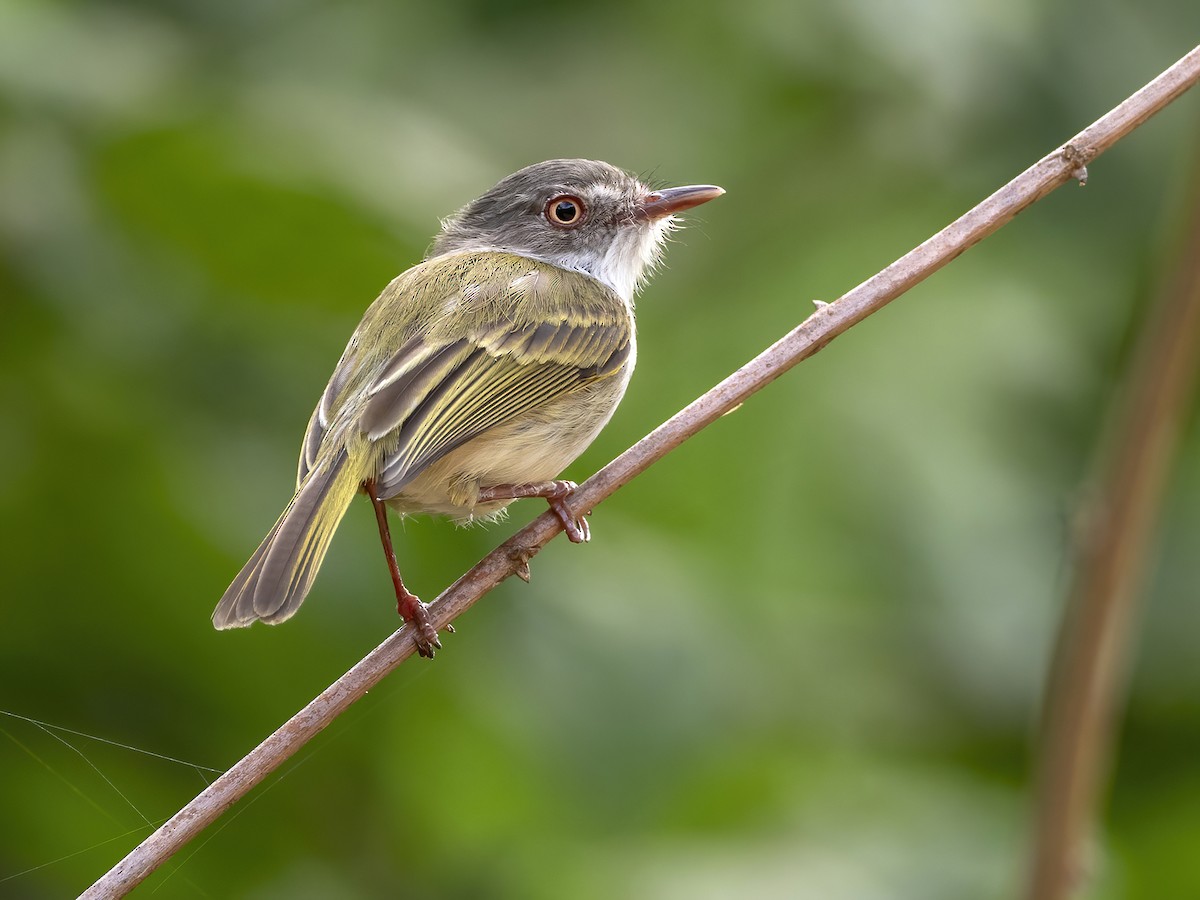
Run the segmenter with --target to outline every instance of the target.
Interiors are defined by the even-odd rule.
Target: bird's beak
[[[716,198],[725,193],[723,188],[712,185],[692,185],[658,190],[648,194],[638,201],[634,209],[634,218],[641,221],[656,220],[700,205]]]

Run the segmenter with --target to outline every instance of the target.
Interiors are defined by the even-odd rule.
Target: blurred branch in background
[[[1075,570],[1052,664],[1042,716],[1035,815],[1027,897],[1031,900],[1058,900],[1069,896],[1086,880],[1087,864],[1083,858],[1108,768],[1127,668],[1127,652],[1136,630],[1136,606],[1143,593],[1144,574],[1185,418],[1191,408],[1200,356],[1200,168],[1193,173],[1185,238],[1172,276],[1164,280],[1160,300],[1144,323],[1126,383],[1113,406],[1099,471],[1079,510]]]
[[[1200,51],[1200,46],[1062,147],[1049,154],[933,237],[831,304],[824,305],[789,334],[671,418],[584,483],[571,499],[574,509],[590,510],[662,457],[854,325],[878,310],[1011,220],[1017,214],[1072,178],[1084,180],[1088,163],[1200,80]],[[124,896],[406,659],[415,649],[409,634],[401,628],[158,829],[82,895],[88,898]],[[527,560],[562,529],[557,516],[545,513],[489,554],[431,604],[430,613],[435,626],[441,629],[511,574],[526,574]]]

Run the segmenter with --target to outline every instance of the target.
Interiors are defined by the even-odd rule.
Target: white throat
[[[585,273],[604,283],[632,307],[634,297],[642,283],[659,261],[663,244],[675,224],[674,217],[668,216],[641,227],[629,227],[620,229],[604,253],[598,257],[595,253],[579,252],[545,260],[551,264]]]

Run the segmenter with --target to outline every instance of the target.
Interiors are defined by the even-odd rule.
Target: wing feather
[[[378,441],[401,426],[426,396],[453,375],[474,350],[468,341],[462,340],[434,349],[429,353],[423,354],[420,362],[411,366],[404,372],[391,378],[386,384],[372,384],[368,391],[368,400],[359,420],[359,427],[372,441]]]
[[[602,378],[613,376],[629,361],[632,350],[632,314],[617,295],[588,276],[503,253],[473,253],[436,258],[397,278],[368,312],[346,350],[311,419],[301,455],[299,470],[301,480],[323,452],[323,443],[356,430],[380,447],[378,486],[381,496],[393,496],[432,463],[488,429],[515,419]],[[417,303],[432,311],[425,319],[404,315],[398,304]],[[392,337],[391,349],[381,345],[380,334]],[[418,319],[402,329],[396,325],[411,318]],[[359,336],[370,333],[373,344]],[[562,303],[562,292],[573,295]]]

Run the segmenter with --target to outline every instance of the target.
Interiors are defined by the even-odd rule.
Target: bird
[[[426,605],[403,585],[390,533],[387,513],[444,515],[462,524],[495,519],[517,498],[544,497],[573,543],[591,538],[586,516],[570,512],[565,502],[577,485],[557,477],[596,438],[624,395],[637,358],[633,299],[660,257],[679,214],[725,193],[715,185],[652,188],[624,170],[598,160],[554,159],[521,168],[446,219],[423,260],[391,281],[363,315],[312,414],[302,442],[295,495],[223,595],[212,616],[216,629],[280,623],[294,614],[310,591],[337,527],[357,493],[365,493],[373,507],[400,614],[413,631],[418,653],[429,658],[442,646]]]

